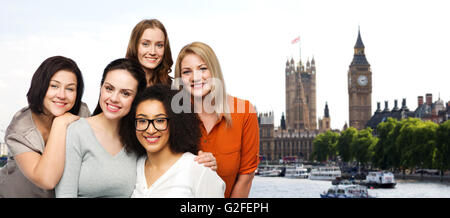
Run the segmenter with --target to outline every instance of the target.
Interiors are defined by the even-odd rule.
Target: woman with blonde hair
[[[259,129],[257,119],[256,112],[252,104],[248,101],[236,98],[227,94],[225,87],[224,79],[218,59],[211,47],[202,42],[194,42],[183,47],[177,59],[175,67],[175,80],[173,85],[177,88],[181,85],[186,92],[190,94],[191,100],[194,105],[194,112],[196,112],[201,120],[200,127],[202,135],[200,145],[200,149],[211,153],[216,157],[218,168],[217,173],[223,179],[226,184],[225,197],[248,197],[255,171],[259,161]]]
[[[139,62],[145,72],[145,76],[147,81],[147,86],[151,86],[157,84],[161,84],[170,86],[172,82],[172,78],[168,75],[172,72],[171,68],[173,64],[172,56],[167,32],[162,22],[156,19],[145,19],[141,21],[133,28],[128,45],[126,55],[125,57]],[[215,171],[217,167],[215,158],[211,153],[207,152],[199,151],[198,156],[196,160],[205,166],[210,167]]]

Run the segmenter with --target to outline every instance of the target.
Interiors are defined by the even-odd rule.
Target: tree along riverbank
[[[450,170],[450,120],[438,125],[430,121],[425,121],[415,118],[404,119],[399,121],[389,117],[387,121],[381,122],[377,127],[376,132],[369,128],[358,130],[352,127],[338,133],[330,131],[317,135],[313,142],[313,151],[311,156],[311,160],[315,160],[320,162],[331,161],[346,163],[356,162],[358,167],[373,169],[372,168],[391,171],[406,170],[413,171],[417,169],[434,169],[443,172]]]

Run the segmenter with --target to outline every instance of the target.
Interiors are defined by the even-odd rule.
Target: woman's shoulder
[[[82,102],[81,103],[80,109],[78,115],[78,116],[83,117],[89,117],[90,115],[91,114],[89,109],[86,103]]]
[[[184,152],[179,161],[180,162],[179,165],[185,167],[187,167],[193,169],[201,169],[202,165],[199,164],[194,160],[197,155],[195,155],[190,152]]]
[[[18,111],[13,117],[9,125],[6,130],[4,139],[6,144],[7,144],[11,155],[14,156],[24,152],[33,151],[42,153],[44,149],[44,145],[39,132],[35,126],[33,120],[31,110],[27,106]]]
[[[72,134],[74,133],[83,134],[87,132],[85,131],[90,131],[90,127],[88,123],[85,118],[81,117],[79,119],[75,121],[70,124],[69,125],[67,131],[69,135],[69,131],[71,135]]]
[[[145,162],[147,158],[147,155],[142,155],[138,157],[137,158],[137,164],[138,168],[140,166],[145,166]]]
[[[198,176],[204,173],[205,172],[209,171],[213,172],[210,167],[207,167],[202,164],[200,164],[196,161],[194,160],[197,155],[195,155],[189,152],[185,152],[181,158],[180,166],[181,166],[185,167],[190,169],[188,171],[192,174]]]
[[[189,167],[189,170],[188,170],[184,172],[188,173],[193,180],[194,183],[205,182],[217,181],[218,182],[223,182],[221,178],[218,175],[216,171],[214,171],[209,167],[207,167],[202,164],[200,164],[193,159],[198,156],[188,152],[187,152],[183,154],[182,158],[183,158],[187,161],[184,163],[182,163],[184,167]]]
[[[6,131],[6,135],[13,134],[24,134],[35,128],[32,118],[31,110],[29,107],[25,107],[15,113]]]

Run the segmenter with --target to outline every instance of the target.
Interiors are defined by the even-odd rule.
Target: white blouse
[[[137,162],[137,170],[136,185],[131,197],[134,198],[224,198],[225,184],[221,178],[217,174],[208,167],[201,165],[194,161],[195,155],[189,152],[186,152],[159,178],[148,188],[145,176],[145,163],[147,156],[140,157]]]

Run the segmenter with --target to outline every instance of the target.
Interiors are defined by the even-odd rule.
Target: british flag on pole
[[[290,44],[294,44],[300,41],[300,36],[298,36],[290,42],[292,43]]]

